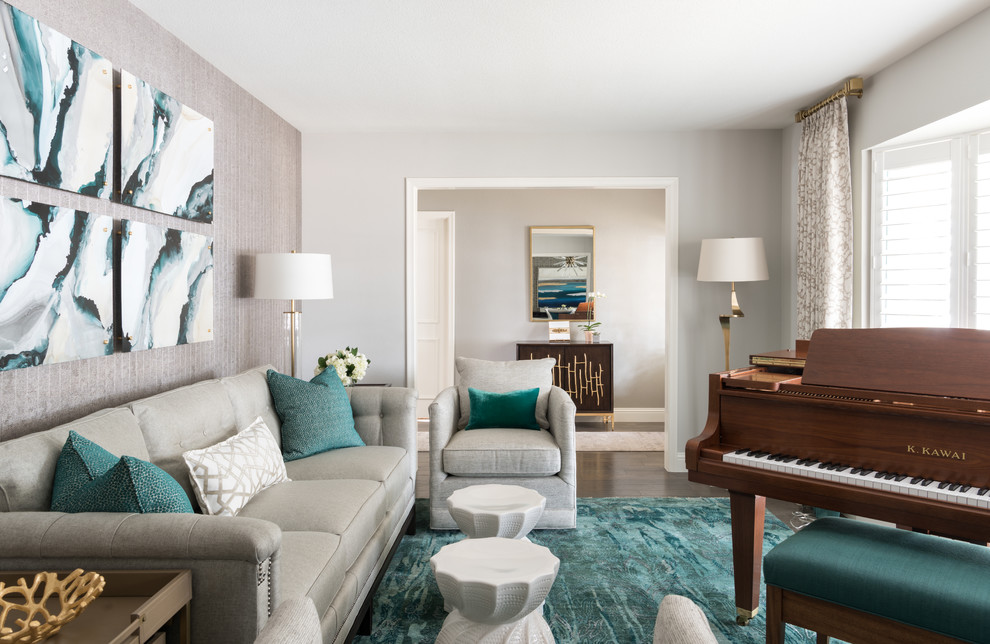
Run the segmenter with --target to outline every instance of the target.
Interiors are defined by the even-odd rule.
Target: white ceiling
[[[304,133],[352,131],[455,132],[601,132],[783,127],[793,122],[793,113],[825,97],[851,76],[868,76],[990,6],[990,0],[281,0],[129,0]]]

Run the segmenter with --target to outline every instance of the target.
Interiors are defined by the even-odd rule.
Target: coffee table
[[[461,531],[469,538],[500,537],[515,539],[525,539],[527,534],[533,529],[544,511],[546,499],[536,491],[516,485],[490,484],[469,486],[455,491],[447,498],[448,509]]]
[[[441,593],[451,610],[444,622],[436,643],[443,644],[469,642],[551,644],[555,641],[540,609],[556,577],[560,561],[547,548],[526,541],[494,537],[483,538],[469,538],[443,547],[430,561]]]

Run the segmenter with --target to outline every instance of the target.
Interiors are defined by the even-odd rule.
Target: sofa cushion
[[[255,494],[272,485],[288,480],[284,463],[279,447],[263,419],[259,416],[254,422],[236,435],[210,447],[184,452],[183,457],[189,470],[189,478],[200,507],[204,513],[213,515],[234,516]]]
[[[375,481],[348,480],[291,481],[278,484],[260,492],[245,505],[238,515],[272,521],[284,531],[321,532],[340,536],[344,565],[350,567],[375,532],[385,516],[385,494],[382,484]]]
[[[560,450],[551,434],[545,430],[536,431],[510,428],[495,428],[472,431],[456,431],[443,450],[443,470],[450,475],[479,477],[552,476],[561,470]]]
[[[129,456],[122,456],[116,464],[106,472],[81,487],[63,503],[66,512],[112,512],[147,513],[194,512],[184,491],[174,479],[161,469],[149,462]]]
[[[74,430],[82,436],[100,445],[117,455],[129,455],[149,461],[148,451],[135,416],[127,409],[114,408],[101,410],[66,424],[11,440],[0,441],[0,511],[50,511],[53,483],[57,461],[70,430]]]
[[[410,484],[408,460],[410,457],[406,450],[398,447],[369,445],[364,447],[351,448],[329,451],[306,458],[286,463],[287,474],[293,480],[313,480],[360,479],[381,482],[385,487],[387,508],[392,508]]]
[[[539,394],[539,388],[534,388],[504,393],[489,392],[469,387],[470,405],[470,417],[466,430],[501,427],[527,429],[540,429],[535,417],[536,404]]]
[[[53,482],[51,510],[62,512],[69,511],[71,500],[77,491],[85,485],[108,471],[121,459],[97,444],[81,436],[73,430],[69,434],[58,458]]]
[[[363,446],[364,442],[355,430],[350,403],[342,384],[336,377],[322,379],[318,382],[308,382],[270,370],[267,373],[268,384],[282,425],[282,453],[287,462],[333,449],[348,447]]]
[[[345,562],[345,557],[340,547],[340,536],[322,532],[284,531],[282,535],[279,569],[280,573],[279,584],[281,597],[289,597],[299,595],[310,597],[322,609],[329,606],[344,580],[348,566]]]
[[[269,365],[254,368],[236,375],[219,379],[228,395],[233,409],[236,427],[243,428],[253,423],[256,418],[260,416],[274,436],[277,444],[281,447],[281,423],[276,411],[267,382],[267,371],[273,367]]]
[[[218,380],[206,380],[127,404],[137,418],[152,462],[159,466],[179,482],[186,491],[191,502],[195,503],[195,498],[182,455],[186,451],[210,446],[235,434],[238,430],[233,409],[225,388]]]
[[[459,357],[455,361],[459,379],[458,392],[460,410],[459,429],[465,429],[471,417],[469,387],[495,393],[503,393],[536,387],[540,390],[536,406],[536,421],[542,429],[550,428],[547,415],[549,392],[553,384],[553,368],[556,363],[555,358],[546,358],[535,360],[506,361],[502,362]]]

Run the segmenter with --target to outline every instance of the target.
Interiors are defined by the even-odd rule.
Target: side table
[[[108,571],[96,570],[106,581],[103,592],[76,618],[62,627],[57,634],[45,640],[46,644],[165,644],[165,626],[175,639],[169,639],[169,643],[189,644],[190,638],[190,603],[192,595],[191,573],[187,570],[142,570]],[[29,583],[39,571],[0,571],[0,582],[15,584],[20,577]],[[59,572],[60,579],[70,571]],[[57,597],[49,601],[58,603]]]
[[[452,607],[436,640],[437,644],[456,644],[465,642],[551,644],[555,641],[541,609],[543,603],[556,577],[560,560],[546,548],[527,541],[491,537],[478,539],[466,539],[443,547],[429,560],[446,605]]]

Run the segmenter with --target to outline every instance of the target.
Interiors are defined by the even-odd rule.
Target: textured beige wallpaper
[[[249,299],[254,255],[261,252],[279,252],[299,248],[301,207],[301,136],[299,132],[125,0],[14,0],[11,4],[109,59],[117,70],[123,68],[215,121],[215,169],[214,224],[204,224],[0,177],[0,195],[52,204],[193,232],[214,236],[215,286],[214,341],[0,372],[0,440],[6,440],[44,429],[99,409],[202,379],[232,374],[266,362],[288,370],[287,345],[282,314],[287,302]]]

